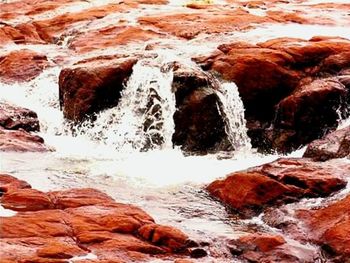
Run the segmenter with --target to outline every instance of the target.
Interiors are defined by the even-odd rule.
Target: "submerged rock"
[[[311,158],[316,161],[325,161],[329,159],[338,158],[342,158],[350,155],[350,125],[344,128],[333,132],[328,134],[322,138],[314,141],[309,144],[303,156],[309,158]]]
[[[344,164],[337,166],[331,163],[318,163],[305,159],[297,159],[283,158],[270,163],[243,171],[230,174],[226,179],[214,181],[206,188],[212,196],[216,198],[225,204],[230,208],[245,216],[253,215],[260,211],[265,207],[275,205],[280,205],[285,203],[294,202],[304,197],[322,197],[327,196],[345,187],[347,182],[341,178],[345,176],[350,172],[350,165]]]
[[[18,211],[22,211],[11,217],[1,217],[1,226],[0,239],[1,247],[0,256],[2,260],[13,261],[24,260],[34,262],[56,262],[55,260],[71,259],[75,257],[91,254],[100,262],[107,261],[112,263],[116,259],[121,262],[138,261],[147,261],[153,258],[173,259],[189,255],[187,248],[190,243],[187,235],[175,228],[156,224],[152,217],[136,206],[118,203],[105,194],[94,189],[73,189],[61,191],[55,191],[46,193],[33,189],[21,189],[29,187],[11,176],[3,175],[0,178],[0,187],[7,189],[0,200],[1,204],[6,208]],[[9,183],[13,185],[18,185],[18,187],[9,187]]]

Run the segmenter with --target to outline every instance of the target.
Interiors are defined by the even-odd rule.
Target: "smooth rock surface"
[[[260,211],[265,207],[275,205],[280,205],[286,203],[294,202],[303,197],[314,197],[327,196],[345,187],[347,182],[343,178],[349,174],[350,166],[346,164],[335,166],[331,163],[318,163],[305,159],[287,159],[283,158],[270,163],[243,171],[234,173],[222,180],[217,180],[206,187],[211,195],[238,213],[248,216]]]

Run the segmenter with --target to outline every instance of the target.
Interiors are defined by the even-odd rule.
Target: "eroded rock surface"
[[[7,130],[0,127],[0,151],[4,151],[25,152],[45,152],[51,150],[46,146],[45,146],[43,138],[37,135],[32,134],[23,130]]]
[[[345,187],[347,182],[343,178],[348,175],[350,168],[349,164],[344,164],[337,166],[331,163],[318,163],[305,159],[285,159],[281,158],[274,162],[229,175],[226,179],[215,181],[208,186],[207,189],[211,195],[239,213],[246,215],[251,215],[261,210],[265,207],[275,205],[280,205],[285,203],[294,202],[304,197],[322,197],[327,196]]]
[[[7,82],[23,82],[31,80],[40,74],[43,70],[49,66],[49,63],[46,56],[30,50],[22,49],[23,50],[13,51],[5,55],[0,54],[0,80]]]
[[[187,249],[189,242],[188,236],[181,231],[173,227],[156,224],[152,217],[136,206],[118,203],[102,192],[90,188],[64,190],[45,193],[31,188],[24,182],[7,175],[0,175],[0,187],[4,193],[0,200],[2,206],[19,212],[11,217],[1,217],[0,243],[2,248],[0,253],[1,259],[6,262],[22,260],[34,262],[65,262],[71,258],[89,254],[93,254],[95,259],[99,262],[115,262],[146,261],[157,258],[172,259],[186,257],[188,253]]]

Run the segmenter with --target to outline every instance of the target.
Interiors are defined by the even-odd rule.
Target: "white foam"
[[[11,217],[17,214],[17,212],[9,209],[4,208],[1,204],[0,206],[0,217]]]

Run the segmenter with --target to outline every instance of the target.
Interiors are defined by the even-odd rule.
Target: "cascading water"
[[[94,140],[99,140],[110,146],[114,146],[117,150],[130,152],[131,151],[142,151],[146,150],[172,148],[172,142],[171,140],[174,129],[173,115],[175,111],[175,97],[172,91],[173,72],[171,66],[166,63],[157,63],[159,59],[152,61],[148,59],[139,60],[133,68],[133,72],[122,94],[122,97],[117,107],[103,111],[97,117],[97,121],[92,124],[88,122],[83,125],[80,131]]]
[[[242,153],[251,151],[251,144],[250,139],[247,134],[246,121],[244,115],[244,106],[240,97],[237,86],[233,83],[221,83],[218,90],[215,91],[220,101],[219,111],[225,122],[225,130],[229,140],[236,152],[242,152]]]

